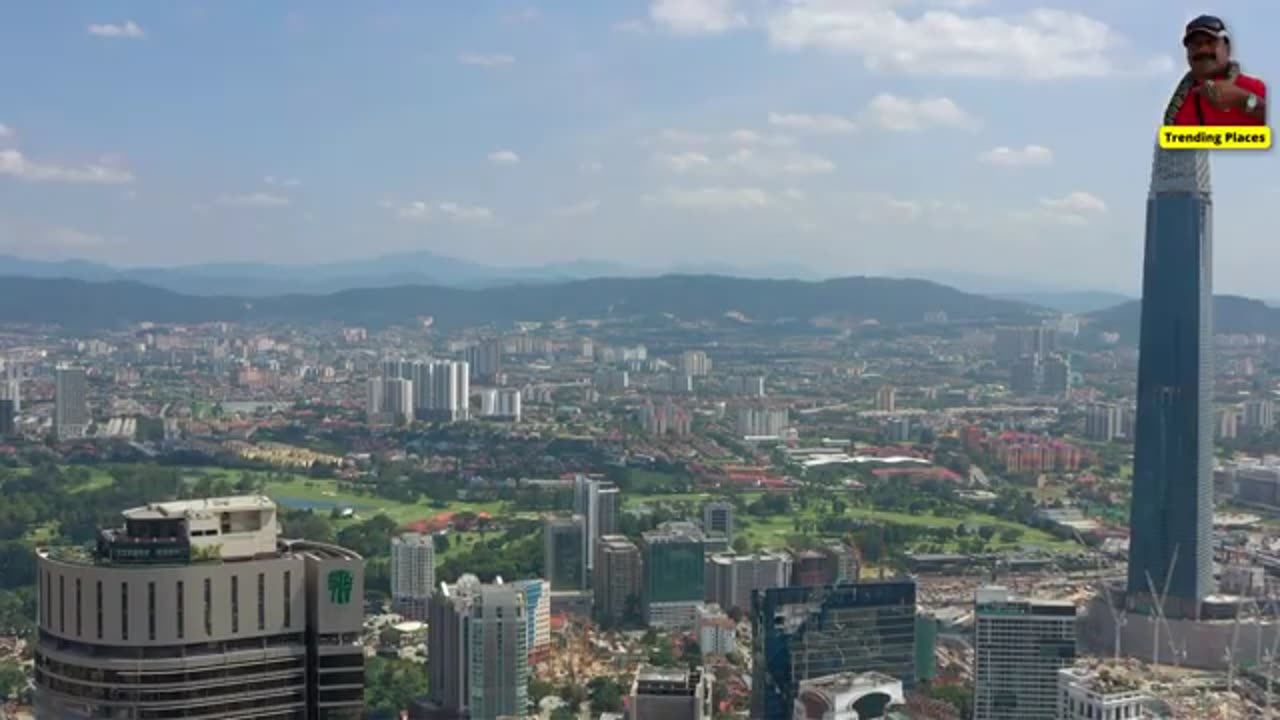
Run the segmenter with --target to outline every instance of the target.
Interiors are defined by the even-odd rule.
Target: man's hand
[[[1209,80],[1202,86],[1201,92],[1216,109],[1223,110],[1235,109],[1244,110],[1251,92],[1232,82]]]

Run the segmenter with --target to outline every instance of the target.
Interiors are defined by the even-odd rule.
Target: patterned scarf
[[[1190,95],[1195,83],[1192,73],[1188,72],[1177,86],[1167,106],[1164,116],[1164,125],[1174,125],[1179,112]],[[1224,79],[1228,82],[1234,82],[1240,73],[1240,65],[1234,61],[1229,61]]]

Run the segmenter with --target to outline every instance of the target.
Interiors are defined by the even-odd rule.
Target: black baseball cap
[[[1188,23],[1185,29],[1183,42],[1184,46],[1188,44],[1194,34],[1207,34],[1219,39],[1230,40],[1225,23],[1220,18],[1210,15],[1202,15],[1195,18]]]

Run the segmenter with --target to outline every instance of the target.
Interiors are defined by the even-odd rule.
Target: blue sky
[[[597,0],[373,2],[225,2],[39,2],[10,4],[0,32],[0,251],[38,258],[85,258],[132,265],[229,261],[320,262],[420,249],[505,266],[592,258],[654,268],[696,263],[805,266],[829,274],[960,274],[1018,278],[1027,283],[1134,291],[1139,285],[1143,208],[1155,126],[1183,66],[1179,29],[1195,13],[1217,12],[1231,24],[1244,70],[1269,79],[1280,65],[1280,50],[1261,33],[1280,26],[1280,4],[1270,0],[1224,0],[1208,7],[1167,0]],[[1271,152],[1215,157],[1217,288],[1271,297],[1280,254],[1270,210],[1280,199],[1280,168]]]

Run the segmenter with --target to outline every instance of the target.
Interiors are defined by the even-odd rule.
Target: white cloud
[[[89,34],[101,37],[116,38],[139,39],[145,37],[145,33],[143,29],[133,21],[129,20],[122,24],[92,24],[88,26],[88,30]]]
[[[814,175],[832,172],[836,165],[827,158],[814,154],[767,149],[762,150],[744,147],[727,154],[721,159],[715,159],[705,154],[691,151],[673,154],[656,155],[655,161],[660,167],[670,172],[683,174],[693,173],[746,174],[762,177]]]
[[[653,0],[650,9],[650,16],[654,23],[673,33],[684,35],[717,34],[733,29],[745,26],[747,22],[746,16],[737,9],[735,0]]]
[[[480,223],[493,221],[497,218],[491,209],[478,206],[468,206],[450,201],[434,203],[418,200],[399,205],[388,201],[380,203],[382,207],[394,210],[399,218],[410,220],[429,220],[438,216],[455,222],[466,223]]]
[[[885,129],[897,131],[913,131],[934,128],[951,128],[972,129],[979,125],[977,120],[947,97],[935,97],[916,100],[881,93],[871,101],[865,115],[871,123]]]
[[[296,178],[278,177],[268,175],[263,178],[263,183],[275,187],[298,187],[302,184],[300,180]]]
[[[1127,44],[1124,38],[1102,21],[1071,11],[1040,8],[1021,15],[962,15],[947,9],[930,9],[909,18],[897,10],[893,1],[792,0],[776,7],[767,19],[768,36],[775,46],[792,50],[815,49],[858,56],[869,70],[914,74],[966,76],[1011,76],[1038,79],[1105,76],[1136,67],[1152,67],[1154,60],[1126,55]],[[952,1],[949,5],[969,7],[978,3]]]
[[[1017,167],[1047,165],[1053,162],[1053,152],[1044,146],[1036,145],[1027,145],[1021,148],[1015,148],[1007,146],[999,146],[982,153],[978,157],[979,161],[991,165],[1006,167]]]
[[[501,18],[503,22],[511,23],[530,22],[536,20],[541,17],[541,11],[536,7],[531,6],[505,14]]]
[[[856,127],[852,120],[838,115],[825,114],[779,113],[773,112],[769,114],[769,123],[773,125],[795,131],[819,133],[849,133],[854,131]]]
[[[701,132],[669,128],[660,132],[656,139],[659,144],[690,146],[728,145],[733,146],[754,146],[780,148],[793,146],[798,142],[794,137],[782,134],[767,134],[747,129],[738,129],[726,132]]]
[[[677,154],[661,155],[654,159],[658,165],[669,171],[679,173],[685,173],[710,170],[715,163],[706,155],[694,152],[686,152]]]
[[[600,208],[600,201],[592,199],[582,201],[574,204],[554,209],[551,213],[558,217],[576,217],[591,214]]]
[[[515,60],[514,56],[507,54],[486,54],[469,52],[465,52],[457,55],[457,61],[462,64],[494,68],[508,66],[514,64]]]
[[[920,218],[925,213],[925,207],[920,201],[901,199],[882,193],[856,193],[853,198],[853,206],[857,219],[862,222],[881,222],[896,223],[911,222]]]
[[[1103,200],[1088,192],[1077,191],[1058,198],[1043,198],[1037,207],[1031,210],[1016,211],[1009,213],[1010,219],[1016,222],[1077,226],[1086,225],[1107,212],[1108,208]]]
[[[30,182],[51,182],[97,184],[120,184],[133,182],[135,178],[131,172],[115,161],[106,161],[80,166],[64,166],[53,164],[37,163],[29,160],[17,149],[0,150],[0,175],[6,175]]]
[[[742,145],[777,147],[788,147],[796,144],[795,138],[785,135],[767,135],[755,131],[740,129],[727,134],[726,139],[730,142]]]
[[[428,219],[431,215],[431,209],[428,204],[422,201],[413,201],[398,209],[397,213],[400,218],[405,219]],[[384,202],[384,207],[388,206]]]
[[[751,149],[742,148],[729,155],[726,162],[729,167],[765,176],[784,175],[810,175],[827,173],[835,170],[835,164],[827,158],[815,154],[801,153],[761,154]]]
[[[488,154],[487,158],[491,163],[499,165],[514,165],[520,163],[520,157],[513,151],[504,149],[494,151]]]
[[[495,215],[492,210],[486,207],[462,205],[454,202],[442,202],[437,207],[441,214],[451,219],[461,222],[488,222],[495,219]]]
[[[715,186],[699,188],[668,188],[656,193],[644,196],[643,200],[650,204],[690,210],[701,210],[721,212],[740,210],[753,210],[769,208],[776,204],[777,199],[763,189],[752,187],[742,187],[732,188]]]
[[[588,159],[590,160],[585,160],[579,164],[579,171],[586,174],[595,174],[603,171],[604,167],[603,163],[596,159]]]
[[[1076,191],[1059,198],[1046,198],[1041,200],[1041,206],[1049,211],[1077,214],[1092,214],[1103,213],[1107,211],[1107,207],[1104,201],[1091,193],[1080,191]]]
[[[285,196],[270,193],[255,192],[245,194],[227,195],[218,199],[217,204],[232,207],[259,208],[271,208],[284,207],[290,205],[290,199]]]
[[[13,129],[1,123],[0,124],[0,141],[4,141],[11,140],[16,134]]]

